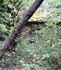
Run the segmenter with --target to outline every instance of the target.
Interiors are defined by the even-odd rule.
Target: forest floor
[[[60,40],[61,33],[60,35],[61,31],[61,26],[60,24],[57,29],[56,27],[58,27],[53,24],[53,26],[49,28],[46,29],[45,23],[44,25],[40,24],[33,24],[30,26],[25,26],[22,31],[21,35],[18,36],[16,40],[17,45],[16,43],[15,47],[17,48],[15,48],[16,52],[12,51],[11,53],[7,52],[4,57],[4,58],[0,60],[0,70],[61,70],[61,46],[60,42],[61,44],[61,38]],[[60,16],[61,9],[58,9],[54,8],[53,10],[49,9],[50,10],[44,9],[45,10],[38,9],[29,21],[35,21],[33,20],[37,21],[41,21],[41,20],[45,22],[52,18],[52,20],[57,20],[56,19],[58,20],[58,24],[61,20],[61,14]],[[56,39],[58,38],[58,40],[59,44],[58,44]],[[0,44],[4,43],[2,42],[4,41],[0,41]],[[52,35],[49,33],[52,32]],[[55,33],[57,32],[58,34]],[[55,22],[57,21],[53,21]]]

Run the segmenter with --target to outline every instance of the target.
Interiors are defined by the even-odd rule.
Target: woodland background
[[[19,34],[17,38],[14,42],[12,46],[13,46],[13,47],[10,52],[5,53],[4,57],[2,58],[0,58],[0,70],[61,70],[61,0],[44,0],[44,2],[42,4],[34,14],[22,30],[20,34]],[[4,41],[12,31],[17,24],[19,20],[23,17],[24,14],[26,14],[26,9],[30,8],[28,7],[36,0],[0,0],[0,48],[2,48],[1,45],[2,45]]]

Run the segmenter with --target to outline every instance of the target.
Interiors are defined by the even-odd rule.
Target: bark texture
[[[30,18],[34,13],[43,1],[44,0],[35,0],[35,1],[29,8],[26,12],[22,19],[19,21],[17,25],[12,32],[12,33],[9,34],[9,35],[2,45],[2,49],[0,49],[4,52],[6,52],[11,46],[16,38],[20,32],[22,28],[23,28]]]

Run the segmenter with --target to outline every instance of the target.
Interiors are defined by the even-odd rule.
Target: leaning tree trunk
[[[23,28],[30,18],[34,13],[43,1],[44,0],[35,0],[35,1],[26,12],[22,19],[19,21],[17,25],[12,32],[13,33],[10,33],[8,37],[4,42],[2,45],[3,48],[1,50],[4,52],[6,52],[10,47],[13,43],[16,37],[17,37],[21,30]],[[40,13],[40,15],[41,15],[41,14]]]

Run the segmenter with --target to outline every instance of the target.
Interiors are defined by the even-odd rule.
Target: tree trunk
[[[35,1],[26,12],[22,19],[19,21],[17,25],[12,32],[12,33],[9,34],[9,35],[2,45],[2,49],[0,49],[4,52],[5,52],[10,48],[12,48],[10,46],[12,45],[16,37],[17,37],[21,30],[23,28],[30,18],[34,13],[43,1],[44,0],[35,0]],[[41,15],[41,14],[40,13],[40,15]]]

